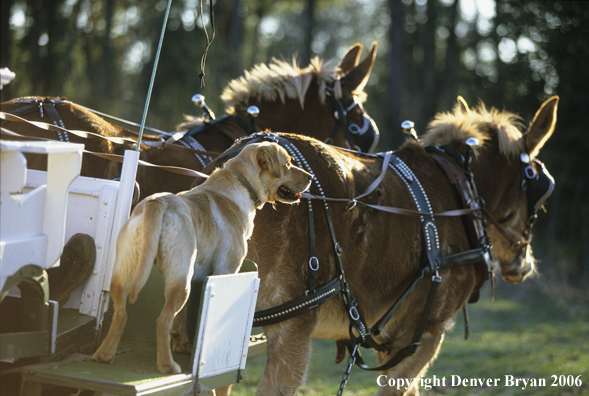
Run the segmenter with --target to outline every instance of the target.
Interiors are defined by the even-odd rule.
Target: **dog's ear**
[[[270,144],[266,145],[263,145],[258,148],[256,156],[259,167],[263,170],[268,170],[273,177],[279,178],[281,175],[280,163],[279,158],[278,148],[276,144]]]

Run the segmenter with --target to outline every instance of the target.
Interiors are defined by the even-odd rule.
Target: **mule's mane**
[[[304,98],[311,83],[315,77],[319,88],[319,96],[321,103],[325,103],[327,82],[334,80],[338,72],[334,62],[330,61],[326,62],[315,56],[311,61],[310,65],[305,68],[299,68],[294,57],[292,63],[274,58],[269,64],[258,64],[248,71],[241,77],[230,81],[222,93],[221,98],[226,104],[227,112],[231,114],[236,111],[243,111],[247,110],[249,98],[254,98],[258,100],[273,101],[279,100],[284,104],[287,98],[298,100],[302,108],[304,108]],[[341,88],[336,80],[335,95],[341,97]],[[361,97],[364,93],[354,93]]]
[[[505,111],[500,111],[494,108],[487,110],[482,101],[477,107],[465,113],[458,103],[452,112],[438,113],[428,126],[427,132],[422,138],[424,146],[462,143],[467,139],[471,137],[478,139],[481,145],[492,138],[496,133],[498,141],[500,153],[507,157],[516,157],[525,149],[521,129],[523,125],[519,116]]]

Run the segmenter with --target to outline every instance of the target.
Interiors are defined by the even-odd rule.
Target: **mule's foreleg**
[[[273,395],[294,395],[297,389],[303,384],[311,354],[311,337],[316,321],[315,317],[308,313],[277,324],[265,327],[264,331],[268,339],[267,344],[267,358],[264,372],[256,394],[260,396]]]
[[[379,386],[383,383],[376,396],[409,395],[419,396],[418,378],[425,373],[429,365],[436,357],[439,351],[446,330],[448,326],[444,323],[437,322],[434,326],[430,326],[422,336],[420,341],[421,343],[414,354],[406,358],[397,366],[385,372],[381,373],[386,378],[380,377],[379,382]],[[378,353],[378,360],[379,364],[383,364],[394,355],[382,353]],[[401,378],[405,383],[400,385]],[[395,381],[388,381],[393,378]]]

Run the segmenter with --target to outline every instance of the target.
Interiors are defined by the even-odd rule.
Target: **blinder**
[[[330,144],[334,143],[335,136],[340,124],[344,131],[346,144],[349,149],[365,153],[374,153],[378,145],[380,134],[378,128],[373,120],[365,111],[361,103],[354,98],[354,102],[346,109],[340,99],[336,97],[334,87],[336,80],[328,84],[326,91],[326,95],[330,98],[335,109],[334,116],[336,123],[329,137],[325,139],[325,143]],[[348,114],[355,106],[359,107],[362,117],[362,126],[350,122],[348,118]]]
[[[361,127],[353,123],[348,123],[348,130],[352,133],[355,145],[358,151],[366,153],[374,153],[378,144],[380,135],[378,128],[373,119],[365,112],[361,103],[354,101],[361,111],[363,124]]]
[[[498,230],[504,235],[507,240],[511,240],[501,225],[506,222],[514,216],[520,208],[523,198],[524,192],[527,192],[527,202],[528,206],[527,215],[527,223],[526,228],[523,232],[523,241],[511,241],[514,248],[522,249],[524,256],[529,247],[531,236],[531,230],[534,223],[537,218],[537,213],[552,193],[554,189],[555,183],[553,178],[548,171],[543,163],[537,159],[531,160],[526,149],[526,152],[520,154],[522,178],[518,203],[514,210],[504,217],[498,220],[488,217],[495,225]]]
[[[528,221],[533,222],[537,216],[537,212],[543,205],[553,192],[555,185],[554,179],[550,174],[543,163],[537,159],[534,159],[530,164],[528,156],[528,162],[526,166],[522,158],[523,174],[523,180],[526,186],[528,203]]]

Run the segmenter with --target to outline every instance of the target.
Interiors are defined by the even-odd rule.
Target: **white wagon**
[[[182,395],[192,390],[197,382],[204,391],[240,382],[248,354],[258,353],[265,348],[263,342],[249,343],[259,282],[256,271],[231,275],[211,276],[204,281],[200,291],[192,289],[201,295],[193,356],[175,356],[176,361],[183,367],[183,374],[163,375],[156,370],[155,321],[163,305],[163,280],[158,270],[154,270],[144,291],[136,304],[129,306],[129,318],[116,360],[110,365],[90,361],[90,353],[99,345],[101,329],[109,327],[109,288],[115,252],[115,243],[119,230],[129,216],[138,161],[138,152],[126,151],[121,181],[95,179],[79,176],[83,146],[69,143],[53,142],[18,142],[1,140],[0,313],[2,317],[0,328],[0,376],[3,381],[18,381],[14,389],[20,389],[20,395],[42,395],[44,390],[58,387],[84,390],[84,394],[147,395]],[[74,290],[63,307],[49,299],[47,269],[59,266],[64,244],[74,235],[79,233],[91,236],[96,250],[96,258],[92,272],[84,284]],[[48,172],[27,170],[25,152],[48,156]]]

